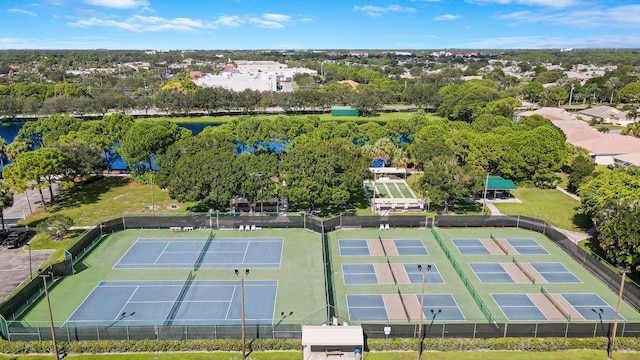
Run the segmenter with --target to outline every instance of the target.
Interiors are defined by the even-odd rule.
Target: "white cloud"
[[[222,26],[237,27],[243,24],[250,24],[254,26],[264,28],[278,29],[285,28],[287,25],[296,24],[290,15],[271,13],[266,13],[261,16],[228,16],[230,15],[220,16],[214,23],[215,25]],[[303,21],[311,21],[309,20],[303,19]]]
[[[149,7],[150,3],[146,0],[84,0],[84,3],[91,5],[119,9],[126,9],[145,8]]]
[[[80,20],[67,24],[74,27],[109,27],[136,32],[154,32],[170,30],[192,32],[215,28],[214,24],[197,19],[183,18],[177,18],[169,19],[160,17],[140,16],[133,16],[122,21],[110,19],[102,19],[93,17]]]
[[[640,47],[640,36],[636,35],[603,35],[581,38],[575,38],[571,39],[561,37],[541,36],[503,37],[490,38],[460,45],[460,47],[467,48],[506,49],[538,49],[561,48],[636,48]]]
[[[458,15],[448,14],[443,14],[445,15],[440,15],[435,17],[434,20],[439,21],[446,21],[455,20],[460,18],[462,17]]]
[[[363,12],[372,17],[377,17],[388,13],[395,12],[406,12],[410,13],[416,11],[416,9],[409,7],[404,7],[397,5],[390,5],[385,7],[370,5],[364,5],[362,6],[358,5],[354,5],[354,10]]]
[[[541,12],[536,12],[522,11],[505,14],[497,15],[496,18],[502,20],[513,20],[516,24],[529,23],[550,23],[559,25],[572,26],[581,28],[612,27],[640,27],[640,5],[629,5],[605,9],[576,10],[549,14]]]
[[[70,40],[59,40],[40,38],[36,39],[18,38],[0,38],[0,46],[7,49],[89,49],[104,48],[121,49],[125,47],[120,44],[114,44],[109,42],[104,39],[98,39],[94,38],[89,40],[76,41]],[[142,46],[133,46],[127,48],[136,49],[145,48]]]
[[[36,14],[30,11],[29,11],[21,9],[10,8],[12,9],[7,9],[7,12],[22,14],[32,16],[37,16]]]
[[[227,26],[231,27],[235,27],[239,26],[243,23],[245,22],[241,17],[237,16],[220,16],[214,23],[217,25]]]
[[[494,4],[503,5],[509,5],[513,4],[517,5],[534,6],[546,7],[555,8],[563,8],[578,4],[578,0],[465,0],[466,2],[474,4],[483,5],[490,5]]]

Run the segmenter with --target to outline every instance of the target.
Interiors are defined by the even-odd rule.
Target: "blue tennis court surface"
[[[549,283],[581,283],[581,280],[579,279],[569,270],[561,263],[557,262],[547,262],[543,263],[531,263],[531,266]]]
[[[207,239],[191,239],[139,238],[130,248],[114,267],[114,269],[147,269],[194,268],[197,262],[198,268],[230,268],[241,267],[264,268],[280,268],[283,244],[283,238],[216,238],[207,246]]]
[[[379,284],[375,271],[374,264],[343,264],[342,266],[344,281],[344,283],[348,285],[363,284]]]
[[[398,252],[398,255],[429,255],[421,240],[413,239],[409,240],[401,239],[403,240],[397,239],[399,240],[394,240],[394,243]]]
[[[505,315],[510,320],[547,320],[547,318],[532,301],[527,294],[492,294],[493,299]]]
[[[182,281],[106,281],[98,284],[91,293],[62,326],[74,327],[83,326],[113,326],[207,324],[236,325],[241,324],[241,294],[240,281],[191,281],[186,283]],[[248,324],[272,324],[277,290],[277,281],[251,281],[245,280],[245,319]]]
[[[463,255],[490,255],[489,251],[482,243],[479,239],[452,239],[453,244],[455,245],[459,252]]]
[[[580,314],[585,320],[613,320],[615,317],[615,310],[610,306],[598,295],[593,293],[587,294],[578,294],[566,293],[562,295],[568,303],[570,303]],[[625,318],[620,315],[620,320]]]
[[[518,239],[514,238],[515,239],[507,239],[507,241],[519,254],[524,255],[547,255],[548,253],[535,239],[527,238],[522,239]]]
[[[341,256],[366,256],[370,255],[369,249],[368,247],[367,240],[339,240],[339,248]]]
[[[383,295],[378,294],[374,295],[356,295],[352,294],[347,296],[347,302],[350,319],[350,321],[359,321],[363,322],[372,321],[386,321],[390,320],[387,314],[387,309]],[[437,321],[455,321],[466,320],[452,295],[450,294],[424,294],[423,317],[428,321],[432,320]],[[416,302],[405,305],[411,307],[415,304],[419,307],[421,296],[420,294],[410,295],[411,300]],[[411,309],[404,309],[405,313]],[[389,296],[399,296],[397,295],[386,295]],[[389,309],[391,314],[393,309]]]
[[[500,263],[470,263],[469,265],[475,273],[479,280],[483,283],[489,284],[510,283],[515,283],[515,281],[503,267]]]
[[[422,272],[418,268],[418,264],[404,264],[405,271],[406,271],[411,283],[414,284],[422,284],[422,276],[424,272],[425,283],[432,284],[444,284],[445,282],[440,274],[438,269],[436,265],[434,264],[421,264],[422,268]],[[425,270],[431,265],[431,269],[429,271]]]

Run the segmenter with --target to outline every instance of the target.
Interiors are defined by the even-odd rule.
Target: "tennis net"
[[[495,237],[493,233],[491,233],[490,236],[492,240],[496,243],[505,254],[505,255],[509,255],[508,250],[498,239],[499,238]]]
[[[383,251],[384,255],[387,256],[387,253],[380,235],[379,236],[379,241]]]
[[[541,292],[567,320],[571,320],[571,316],[555,299],[546,289],[543,285],[541,288]]]
[[[174,320],[185,297],[192,283],[195,278],[195,274],[191,271],[190,271],[188,276],[174,303],[165,320],[164,325],[168,326],[172,325]]]
[[[388,256],[386,260],[386,261],[392,277],[394,281],[394,284],[397,284],[397,280],[394,273],[391,265],[389,261]]]
[[[401,303],[403,307],[404,312],[407,319],[410,320],[410,316],[407,308],[405,303],[401,292],[399,288],[397,289],[397,293],[399,297]]]
[[[512,259],[512,261],[525,275],[534,285],[536,281],[535,276],[532,274],[517,260],[515,256]]]
[[[198,257],[195,262],[193,267],[194,271],[197,271],[201,266],[203,262],[205,256],[210,247],[214,237],[215,237],[215,234],[211,231]]]

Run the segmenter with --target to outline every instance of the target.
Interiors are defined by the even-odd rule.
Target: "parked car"
[[[10,249],[19,247],[24,243],[25,243],[28,238],[28,233],[26,232],[12,232],[8,236],[3,243],[3,246]]]

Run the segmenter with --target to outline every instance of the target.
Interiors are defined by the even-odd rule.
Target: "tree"
[[[61,174],[62,165],[65,160],[65,156],[59,149],[51,148],[41,148],[30,152],[21,153],[16,159],[16,163],[6,166],[3,171],[3,175],[10,186],[21,191],[26,189],[29,182],[33,181],[39,192],[43,206],[44,212],[48,211],[46,205],[42,190],[43,187],[48,187],[50,195],[51,202],[55,201],[52,186],[56,180],[56,176]]]
[[[343,139],[336,138],[328,140],[316,139],[310,139],[306,137],[299,137],[290,147],[282,164],[281,177],[286,182],[286,188],[285,192],[289,199],[290,208],[304,209],[310,211],[318,209],[328,211],[355,203],[361,194],[363,181],[369,176],[368,168],[371,160],[363,154],[359,147]]]
[[[38,232],[42,232],[48,234],[50,239],[61,240],[66,236],[70,229],[74,224],[74,220],[68,216],[59,214],[55,214],[47,218],[41,223],[38,226]]]
[[[595,169],[595,165],[592,160],[588,156],[581,155],[576,157],[571,165],[569,178],[568,185],[568,190],[574,193],[576,193],[579,187],[583,180],[591,175]]]
[[[127,131],[122,140],[120,152],[130,168],[134,171],[143,172],[151,169],[154,157],[164,153],[169,146],[184,136],[191,132],[180,128],[174,123],[167,121],[147,120],[145,121],[135,122]]]
[[[629,201],[622,199],[608,201],[604,207],[598,211],[594,220],[598,234],[597,236],[600,247],[605,251],[607,259],[618,265],[625,266],[630,266],[635,270],[640,269],[640,201]]]
[[[481,188],[481,180],[482,176],[472,169],[464,168],[458,164],[457,159],[451,156],[449,157],[444,156],[435,158],[425,165],[423,176],[418,180],[418,187],[431,204],[436,204],[437,207],[442,208],[444,213],[448,213],[451,204],[457,201],[463,200],[466,196],[478,192]]]
[[[13,204],[13,197],[14,193],[10,186],[6,182],[2,181],[4,182],[0,182],[0,217],[2,224],[2,230],[4,231],[6,230],[5,226],[4,211],[7,207],[11,207]]]
[[[255,205],[256,200],[263,202],[277,196],[279,167],[278,158],[275,154],[264,151],[256,154],[248,153],[244,153],[236,159],[234,172],[239,178],[237,182],[239,186],[237,195],[246,198],[249,204]]]
[[[581,184],[578,190],[578,194],[581,198],[581,209],[583,213],[593,218],[603,209],[609,205],[618,201],[622,201],[629,203],[640,200],[640,169],[631,167],[629,168],[621,168],[608,172],[601,173],[597,176],[586,181]]]

